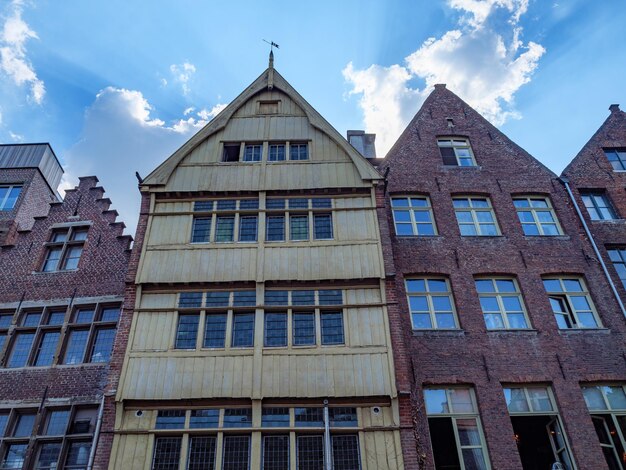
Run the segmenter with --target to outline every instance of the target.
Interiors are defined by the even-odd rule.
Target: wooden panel
[[[193,217],[188,215],[182,215],[178,216],[170,215],[165,216],[152,216],[152,224],[149,231],[146,242],[148,246],[162,245],[181,244],[189,243],[191,236]]]
[[[256,248],[242,248],[238,247],[207,250],[174,250],[164,251],[150,250],[146,251],[141,270],[138,274],[138,282],[221,282],[235,280],[254,280],[256,276],[256,263],[249,260],[256,260]]]
[[[362,457],[364,465],[368,470],[372,469],[383,470],[400,470],[404,468],[402,454],[400,448],[400,436],[398,431],[378,431],[374,432],[368,432],[362,433],[365,439],[364,446],[366,450],[365,455]]]
[[[227,397],[238,398],[251,396],[253,363],[254,359],[252,355],[243,356],[214,356],[192,357],[177,356],[159,357],[150,356],[146,357],[133,357],[129,359],[122,395],[125,399],[171,399],[194,398]]]
[[[386,343],[385,327],[383,315],[384,315],[382,307],[371,307],[369,308],[350,308],[346,309],[346,344],[349,346],[384,346]]]
[[[188,201],[181,202],[157,202],[155,206],[155,212],[159,213],[164,212],[187,212],[193,210],[192,203]]]
[[[378,254],[379,246],[375,243],[358,245],[283,247],[266,247],[265,252],[265,261],[264,272],[266,280],[281,280],[288,279],[309,280],[342,279],[379,278],[384,275]]]
[[[382,302],[380,289],[376,288],[372,288],[368,289],[347,289],[345,292],[346,300],[346,304],[352,305],[355,304],[365,304],[378,303]]]
[[[335,211],[334,216],[335,237],[338,241],[359,240],[372,240],[374,241],[378,239],[378,233],[376,223],[376,213],[372,210],[347,210],[345,211]]]
[[[152,458],[148,454],[150,447],[149,443],[152,439],[149,435],[143,434],[133,434],[129,435],[116,435],[114,438],[113,449],[113,453],[109,468],[113,470],[117,469],[132,470],[145,470],[146,461]]]
[[[234,113],[233,118],[237,118],[253,116],[257,115],[257,101],[270,101],[279,100],[281,101],[280,114],[285,114],[295,116],[304,116],[305,114],[303,110],[292,100],[284,93],[278,90],[271,91],[264,91],[254,96],[245,103]]]
[[[133,342],[131,346],[131,351],[164,351],[170,348],[176,325],[176,312],[154,312],[146,313],[145,312],[136,314],[135,333],[133,337]]]
[[[140,308],[153,308],[157,309],[166,308],[176,308],[176,293],[157,294],[149,293],[141,295]]]

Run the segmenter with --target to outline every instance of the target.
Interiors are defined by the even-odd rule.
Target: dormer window
[[[449,166],[461,166],[463,167],[476,166],[476,164],[470,144],[468,139],[464,138],[440,138],[437,141],[440,152],[443,160],[443,164]]]
[[[222,162],[239,162],[239,157],[241,144],[239,143],[224,143],[224,149],[222,158]]]
[[[42,270],[44,272],[49,272],[69,270],[76,270],[83,250],[84,243],[87,237],[88,226],[73,226],[68,228],[58,229],[53,231],[50,241],[46,245],[46,254]]]
[[[305,160],[309,160],[308,153],[308,147],[307,143],[295,143],[291,142],[289,145],[289,150],[290,160],[296,161]]]
[[[262,155],[262,144],[246,144],[244,148],[244,155],[243,162],[260,162]]]

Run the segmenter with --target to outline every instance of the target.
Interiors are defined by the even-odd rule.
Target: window
[[[155,439],[155,446],[153,459],[152,470],[179,470],[179,465],[182,439],[179,437],[159,437]]]
[[[10,210],[14,208],[22,188],[22,185],[0,185],[0,211],[6,211]]]
[[[582,386],[583,395],[592,418],[597,435],[609,469],[624,470],[626,464],[623,459],[626,449],[626,394],[623,384],[600,384]]]
[[[617,273],[625,289],[626,289],[626,248],[621,247],[619,248],[615,248],[607,249],[608,254]]]
[[[244,148],[244,155],[243,162],[260,162],[262,155],[262,144],[246,144]]]
[[[191,243],[201,243],[216,242],[221,243],[244,242],[256,242],[259,212],[259,199],[228,200],[222,199],[220,200],[211,200],[195,201],[194,206],[194,212],[198,215],[194,216],[192,227]]]
[[[239,156],[241,148],[241,143],[237,142],[238,143],[225,143],[223,151],[222,162],[239,162]]]
[[[202,410],[191,410],[190,423],[190,428],[217,428],[219,423],[219,409],[204,409]]]
[[[186,470],[215,470],[216,445],[216,437],[212,436],[195,436],[190,438],[190,444],[188,465]]]
[[[339,345],[344,344],[345,339],[344,338],[343,312],[329,312],[325,311],[320,314],[321,326],[321,345]]]
[[[290,415],[289,408],[283,407],[264,407],[262,410],[262,427],[290,427]]]
[[[469,167],[467,166],[476,166],[471,147],[467,139],[459,138],[450,138],[446,139],[438,139],[438,144],[444,165]]]
[[[566,436],[564,432],[553,395],[550,387],[537,385],[521,386],[516,385],[503,387],[505,399],[511,420],[523,469],[546,468],[552,468],[553,462],[560,462],[565,470],[574,470],[573,463]]]
[[[265,319],[264,344],[266,347],[287,346],[287,313],[271,313],[265,312]]]
[[[223,426],[226,428],[247,428],[252,426],[252,408],[237,408],[233,409],[224,409],[224,417]]]
[[[422,278],[418,279],[406,279],[405,283],[412,323],[414,329],[454,329],[458,328],[452,297],[448,280],[444,278]]]
[[[481,197],[454,197],[453,204],[460,231],[462,236],[496,236],[500,234],[493,209],[489,198]]]
[[[295,161],[309,160],[308,151],[308,143],[293,143],[289,142],[289,150],[290,160]]]
[[[297,469],[308,469],[315,470],[324,468],[324,435],[298,435],[296,440],[297,452]]]
[[[222,466],[223,470],[249,470],[250,454],[250,436],[225,436],[223,444],[223,461]]]
[[[268,198],[266,202],[267,213],[266,218],[266,241],[286,241],[286,234],[290,241],[308,241],[311,233],[316,240],[333,239],[333,216],[327,211],[332,208],[332,198],[292,198],[288,199],[278,198]],[[284,228],[287,220],[289,224],[289,229]]]
[[[268,161],[272,162],[281,161],[285,161],[286,152],[285,151],[285,144],[269,144],[269,148]]]
[[[74,226],[67,228],[54,230],[50,240],[46,245],[46,253],[42,271],[46,272],[50,272],[62,270],[74,270],[78,268],[78,263],[83,250],[84,243],[87,237],[88,227],[84,226]]]
[[[198,328],[200,316],[199,314],[186,314],[178,316],[178,325],[176,334],[175,349],[195,349],[196,347]]]
[[[555,236],[563,234],[549,199],[542,197],[524,196],[526,197],[514,197],[513,202],[516,208],[518,217],[522,226],[524,234],[528,236]]]
[[[289,452],[290,444],[288,435],[265,435],[263,438],[263,446],[262,450],[263,460],[262,470],[289,470],[290,468]]]
[[[423,236],[436,235],[436,228],[434,222],[432,210],[429,198],[424,196],[413,196],[409,197],[392,197],[391,202],[396,234],[400,236]]]
[[[232,347],[253,347],[254,343],[255,313],[236,313],[233,316]]]
[[[429,388],[424,390],[424,396],[435,465],[435,469],[489,469],[490,467],[473,389],[467,388]]]
[[[604,152],[608,160],[616,171],[622,171],[626,170],[626,149],[622,148],[605,148]]]
[[[258,101],[258,114],[279,114],[280,100],[264,100],[262,101]]]
[[[589,294],[582,278],[544,278],[543,283],[549,298],[550,303],[558,325],[559,329],[586,328],[597,328],[601,325],[596,314]]]
[[[592,221],[607,220],[613,220],[617,218],[616,214],[609,201],[608,198],[604,192],[581,191],[581,197],[590,217]]]
[[[336,469],[351,470],[360,470],[360,462],[359,451],[358,436],[354,435],[337,435],[331,436],[332,444],[333,467]]]
[[[158,412],[155,427],[157,429],[183,429],[185,425],[185,420],[186,410],[160,410]]]
[[[38,410],[33,410],[18,408],[6,410],[0,410],[0,439],[4,437],[3,452],[0,456],[0,468],[5,469],[21,468],[25,462],[29,441],[33,442],[29,468],[40,470],[53,470],[58,468],[78,470],[84,470],[87,464],[98,409],[97,405],[68,405],[64,408],[48,407]],[[74,424],[82,420],[86,421],[88,425],[76,432]],[[35,426],[35,417],[41,412],[41,423]]]
[[[521,295],[516,280],[509,278],[486,278],[475,280],[476,289],[479,295],[479,298],[487,329],[491,330],[498,329],[525,329],[529,328]]]

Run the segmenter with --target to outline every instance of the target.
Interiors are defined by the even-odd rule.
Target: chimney
[[[373,163],[375,163],[371,160],[376,160],[375,139],[375,134],[368,134],[361,130],[347,130],[347,140],[359,153]]]
[[[619,104],[611,104],[609,107],[609,111],[610,109],[611,113],[615,113],[620,111],[620,107]]]

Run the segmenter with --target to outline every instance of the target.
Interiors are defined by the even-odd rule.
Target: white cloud
[[[188,94],[190,90],[188,83],[196,72],[196,66],[188,62],[183,62],[185,63],[179,65],[175,64],[170,65],[170,71],[175,81],[181,84],[182,90],[184,95]]]
[[[139,211],[139,195],[135,171],[144,177],[167,158],[199,129],[207,123],[205,119],[190,117],[185,120],[181,119],[169,125],[152,115],[154,110],[140,91],[108,87],[98,93],[95,100],[85,113],[84,122],[79,141],[63,154],[66,173],[61,184],[61,190],[73,187],[77,184],[77,176],[96,175],[113,202],[113,206],[120,214],[120,218],[127,224],[127,233],[134,234]],[[216,105],[213,109],[219,108],[226,105]]]
[[[9,135],[11,139],[15,142],[23,142],[24,140],[24,136],[19,134],[17,134],[11,131],[9,131]]]
[[[522,29],[519,23],[520,16],[528,10],[528,0],[449,0],[449,6],[461,13],[458,27],[447,32],[438,38],[430,37],[417,50],[404,59],[404,63],[386,67],[374,65],[362,70],[355,69],[351,62],[343,70],[344,79],[352,86],[348,95],[358,95],[366,129],[377,134],[378,154],[382,156],[388,151],[436,83],[446,83],[449,88],[497,125],[504,123],[507,119],[520,117],[514,106],[514,95],[521,86],[529,82],[545,49],[534,41],[524,44],[521,40]],[[497,13],[504,13],[508,21],[497,25],[490,19]],[[412,86],[411,81],[417,79],[425,83],[422,88]]]
[[[26,54],[26,42],[31,39],[38,39],[37,35],[22,18],[22,1],[14,0],[9,7],[9,14],[5,19],[0,36],[0,70],[18,86],[26,84],[30,85],[30,99],[40,105],[45,95],[45,85],[38,77]]]

